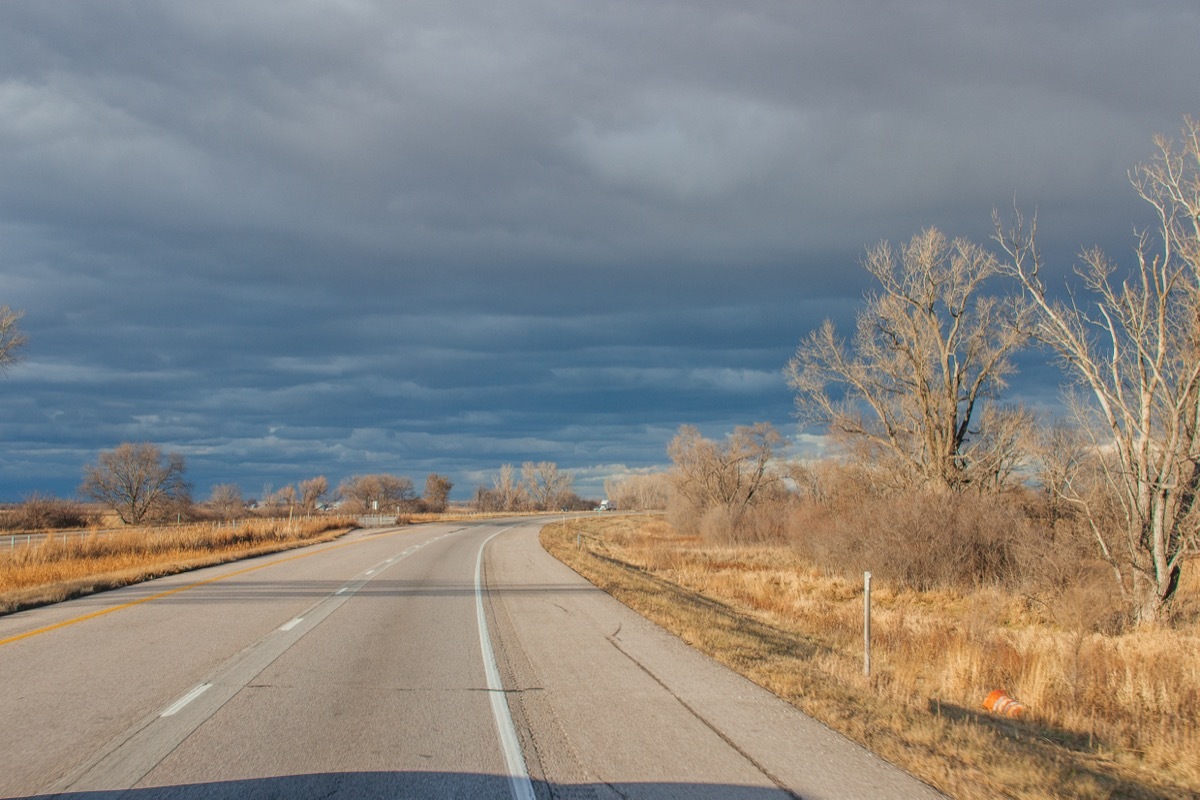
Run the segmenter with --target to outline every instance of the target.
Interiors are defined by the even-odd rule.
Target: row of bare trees
[[[785,369],[802,421],[824,425],[853,461],[871,470],[879,486],[925,492],[1001,491],[1020,482],[1035,453],[1028,443],[1033,420],[1028,411],[999,404],[999,395],[1013,371],[1013,354],[1033,342],[1055,354],[1074,388],[1069,400],[1075,425],[1052,424],[1042,436],[1041,477],[1057,514],[1069,509],[1091,533],[1097,554],[1108,565],[1116,587],[1141,622],[1159,621],[1176,590],[1184,560],[1200,546],[1200,173],[1200,122],[1187,118],[1181,143],[1157,137],[1155,157],[1130,173],[1136,192],[1153,210],[1154,224],[1137,235],[1135,265],[1123,271],[1100,250],[1085,250],[1074,270],[1079,286],[1051,287],[1037,242],[1036,223],[1015,212],[1010,222],[994,217],[997,252],[928,228],[897,251],[882,243],[868,252],[864,265],[878,283],[858,315],[854,335],[846,341],[828,321],[803,341]],[[999,283],[1008,294],[989,294]],[[679,490],[699,482],[688,477]]]
[[[336,502],[339,509],[347,513],[382,513],[443,512],[448,506],[453,483],[448,477],[432,472],[426,478],[423,494],[418,495],[411,478],[383,473],[350,476],[344,480],[331,492],[326,476],[318,476],[272,491],[268,487],[259,503],[260,507],[270,511],[298,512],[309,514],[327,506],[327,501]],[[236,486],[215,487],[210,504],[216,503],[219,488],[237,491]]]
[[[1010,222],[994,217],[995,250],[927,228],[898,249],[884,242],[868,250],[863,265],[875,280],[848,338],[828,320],[802,341],[784,370],[802,423],[821,425],[842,454],[835,465],[790,464],[781,458],[782,438],[765,423],[738,428],[723,441],[710,441],[686,425],[669,445],[672,514],[711,535],[747,538],[774,534],[766,509],[790,505],[794,521],[799,502],[847,509],[847,498],[878,517],[901,504],[924,501],[920,536],[939,540],[942,557],[1000,573],[1018,563],[1037,563],[1024,551],[1069,552],[1079,573],[1087,556],[1075,545],[1085,537],[1135,620],[1149,623],[1164,619],[1187,558],[1200,550],[1200,208],[1200,123],[1187,117],[1179,143],[1158,136],[1154,158],[1131,171],[1132,186],[1153,211],[1154,224],[1137,235],[1133,268],[1123,271],[1100,250],[1085,250],[1073,272],[1078,285],[1050,286],[1037,240],[1036,222],[1015,211]],[[1071,386],[1066,405],[1072,418],[1039,423],[1028,409],[1001,403],[1018,351],[1036,344],[1057,357]],[[932,538],[930,531],[959,526],[976,530],[979,546],[969,555],[963,530]],[[921,543],[892,543],[892,558],[908,558]],[[1009,536],[1016,530],[1041,542],[1032,547]],[[1040,486],[1041,500],[1029,504],[1031,478]],[[1025,498],[998,504],[985,498]]]
[[[243,516],[249,508],[254,507],[268,514],[312,514],[320,510],[329,494],[329,484],[326,476],[315,476],[292,485],[286,485],[276,490],[270,485],[264,486],[262,496],[257,500],[244,498],[240,485],[229,483],[215,485],[205,505],[210,512],[223,519],[233,519]]]
[[[493,479],[491,487],[481,485],[476,488],[474,503],[477,510],[487,512],[567,510],[576,510],[587,506],[574,492],[574,476],[571,472],[560,470],[555,462],[547,461],[537,462],[527,461],[522,464],[519,475],[512,464],[503,464]]]
[[[649,472],[605,479],[604,485],[606,497],[616,509],[634,511],[659,510],[666,508],[671,496],[671,484],[666,474]]]
[[[201,510],[194,506],[183,456],[176,453],[165,453],[153,443],[126,443],[99,454],[96,462],[85,466],[79,495],[113,509],[127,525],[193,515],[199,511],[223,519],[233,519],[245,515],[250,507],[269,514],[311,514],[326,507],[326,501],[337,501],[340,509],[348,513],[396,513],[422,511],[441,512],[447,508],[453,484],[448,477],[435,473],[427,475],[423,495],[418,496],[411,478],[386,474],[358,475],[344,479],[332,493],[327,477],[320,475],[277,489],[267,486],[259,500],[246,500],[239,485],[228,483],[216,485]]]

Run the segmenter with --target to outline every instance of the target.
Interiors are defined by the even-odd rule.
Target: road
[[[355,533],[336,542],[176,576],[0,618],[0,797],[148,798],[632,798],[933,798],[937,793],[691,649],[597,590],[541,550],[534,521],[417,526]]]

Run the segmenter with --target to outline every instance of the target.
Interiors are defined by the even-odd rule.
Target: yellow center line
[[[0,647],[26,639],[156,600],[247,573],[327,552],[331,550],[363,543],[364,539],[337,543],[331,546],[249,567],[165,591],[143,598],[107,608],[5,638],[0,640]],[[410,531],[398,530],[388,534],[375,534],[372,538],[394,535]]]

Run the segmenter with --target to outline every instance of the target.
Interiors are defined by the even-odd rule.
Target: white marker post
[[[871,668],[871,622],[870,618],[871,606],[871,580],[872,576],[871,572],[867,571],[864,574],[864,660],[863,670],[864,675],[869,677]]]

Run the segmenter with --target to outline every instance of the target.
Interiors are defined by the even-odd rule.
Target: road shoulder
[[[531,524],[496,540],[488,557],[487,578],[498,628],[494,633],[512,691],[509,700],[533,754],[527,755],[531,768],[553,782],[606,785],[630,779],[615,771],[618,753],[634,754],[632,780],[677,782],[726,780],[697,762],[726,763],[750,785],[807,798],[942,797],[936,791],[694,649],[600,591],[544,551],[536,538],[539,527]],[[674,764],[646,763],[656,757],[678,762]],[[666,715],[674,722],[665,728],[657,721]],[[669,748],[660,747],[663,735],[671,739]]]

